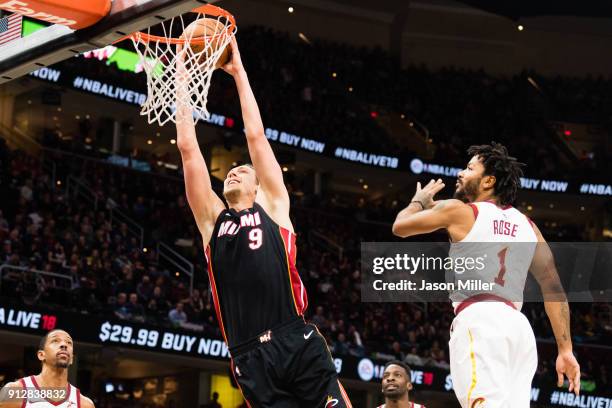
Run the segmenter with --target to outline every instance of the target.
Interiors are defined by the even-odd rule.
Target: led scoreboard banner
[[[228,348],[221,338],[176,328],[168,328],[91,315],[84,319],[82,314],[58,311],[48,311],[41,308],[34,308],[0,302],[0,332],[7,331],[42,336],[48,331],[57,328],[67,330],[77,343],[87,343],[100,346],[111,346],[200,358],[229,362],[230,356]],[[593,392],[584,392],[577,397],[565,388],[554,388],[541,384],[533,384],[531,401],[558,407],[599,407],[612,408],[612,393],[597,389],[594,385],[589,388]],[[342,355],[332,358],[340,378],[380,384],[386,360]],[[449,371],[441,368],[412,366],[412,382],[416,390],[428,390],[442,392],[454,392]]]
[[[265,128],[265,135],[271,142],[308,152],[372,167],[409,172],[414,175],[430,175],[455,179],[461,168],[436,163],[428,163],[418,158],[403,156],[391,156],[378,152],[358,150],[353,147],[339,146],[272,128]],[[141,106],[146,98],[146,90],[128,89],[111,82],[107,79],[90,77],[86,74],[66,69],[46,67],[30,73],[32,77],[80,91],[89,93],[137,106]],[[598,180],[573,181],[549,179],[539,179],[523,177],[521,181],[522,190],[602,196],[612,196],[612,184]],[[122,50],[110,47],[89,53],[88,58],[115,58],[114,63],[121,64],[125,70],[138,71],[138,64]],[[235,119],[219,113],[211,113],[210,118],[201,118],[208,124],[233,130],[242,129]]]

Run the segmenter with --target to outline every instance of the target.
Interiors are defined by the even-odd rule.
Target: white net
[[[146,116],[150,124],[157,123],[161,126],[170,121],[175,122],[183,120],[184,116],[193,115],[195,122],[208,119],[210,115],[207,109],[208,94],[212,75],[230,42],[236,31],[236,25],[225,16],[213,16],[198,12],[195,20],[192,20],[196,13],[190,13],[189,19],[181,15],[141,33],[135,33],[131,37],[147,76],[147,98],[141,109],[141,115]]]

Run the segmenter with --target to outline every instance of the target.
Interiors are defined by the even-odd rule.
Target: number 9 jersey
[[[254,203],[253,207],[238,212],[232,209],[226,209],[219,214],[206,253],[211,290],[219,324],[226,342],[231,349],[256,337],[266,330],[303,315],[307,305],[307,294],[296,267],[296,255],[295,234],[275,223],[258,203]]]

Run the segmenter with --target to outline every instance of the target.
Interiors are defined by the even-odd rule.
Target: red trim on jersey
[[[207,270],[208,270],[209,281],[210,281],[213,300],[215,310],[222,334],[226,344],[230,345],[227,340],[220,308],[220,304],[216,287],[212,265],[212,257],[211,252],[210,245],[208,245],[205,250],[205,254],[208,266]]]
[[[526,218],[532,227],[534,231],[537,235],[536,227],[535,223],[527,216],[525,215]]]
[[[19,380],[24,390],[27,390],[27,386],[24,378],[22,378]],[[25,408],[27,404],[28,401],[27,398],[25,398],[22,403],[21,408]]]
[[[249,402],[245,396],[239,383],[236,377],[235,367],[236,367],[233,359],[230,359],[230,367],[232,374],[233,377],[237,385],[242,396],[246,403],[248,408],[251,408],[251,406]]]
[[[477,219],[479,212],[478,208],[475,204],[471,203],[469,203],[467,204],[471,207],[474,214],[475,220]]]
[[[77,408],[81,408],[81,396],[80,391],[77,387],[76,391],[77,395]]]
[[[352,408],[352,405],[350,400],[344,388],[339,380],[337,380],[342,397],[347,408]]]
[[[72,388],[69,383],[67,386],[67,391],[66,396],[63,400],[59,401],[53,401],[45,398],[45,401],[55,406],[56,406],[60,405],[69,400],[72,390]],[[31,376],[32,383],[33,383],[36,389],[40,390],[40,388],[35,378],[35,376]]]
[[[308,305],[308,301],[305,287],[302,282],[296,267],[296,254],[297,250],[296,245],[296,238],[295,234],[285,228],[279,226],[279,230],[284,246],[288,268],[288,275],[293,296],[296,313],[299,315],[303,315]]]
[[[506,299],[496,295],[487,293],[482,293],[484,294],[479,294],[471,297],[463,301],[459,304],[455,310],[455,315],[457,315],[466,308],[475,303],[486,301],[493,301],[502,302],[516,310],[516,308],[514,304]]]

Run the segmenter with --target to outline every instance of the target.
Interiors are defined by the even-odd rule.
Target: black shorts
[[[245,344],[231,349],[233,374],[250,408],[350,408],[351,404],[338,379],[337,373],[325,340],[314,324],[307,324],[300,318],[283,325],[279,328],[266,332]]]

